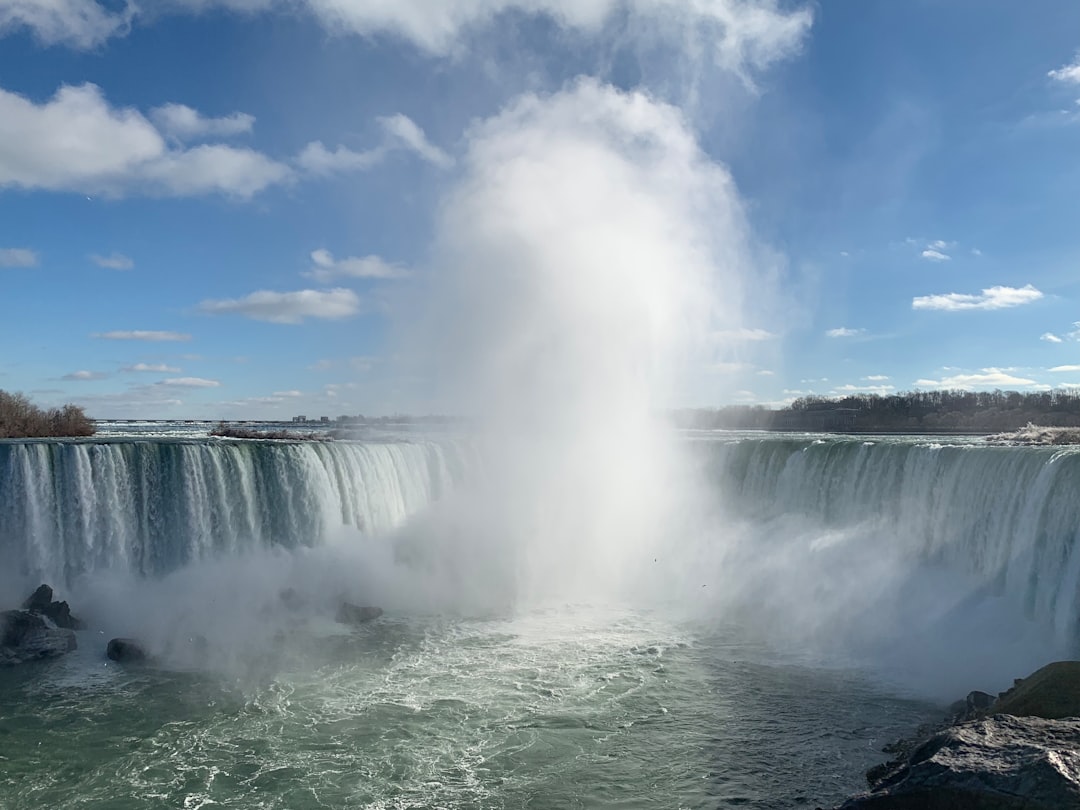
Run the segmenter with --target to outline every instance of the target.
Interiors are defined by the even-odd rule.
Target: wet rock
[[[935,734],[915,749],[901,768],[884,779],[871,792],[849,799],[837,810],[1056,810],[1080,807],[1080,719],[1050,720],[1037,717],[995,715],[953,726]]]
[[[144,647],[135,640],[127,638],[114,638],[108,642],[106,654],[109,659],[121,663],[134,663],[146,661],[149,657]]]
[[[85,629],[85,624],[80,620],[71,614],[70,607],[66,601],[53,601],[53,589],[48,584],[42,584],[35,591],[22,605],[23,610],[43,615],[49,618],[57,627],[75,630]]]
[[[354,625],[369,622],[380,617],[383,613],[382,608],[373,606],[359,606],[346,602],[342,602],[335,616],[335,620],[340,623]]]
[[[37,613],[26,610],[10,610],[0,612],[0,665],[13,665],[29,661],[57,657],[77,648],[76,636],[71,629],[59,628],[48,618]]]

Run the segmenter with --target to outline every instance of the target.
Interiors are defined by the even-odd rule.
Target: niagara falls
[[[1080,806],[1080,364],[1074,212],[1080,8],[967,2],[830,4],[787,0],[167,0],[0,0],[0,810],[202,808],[425,810],[615,809],[1056,810]]]

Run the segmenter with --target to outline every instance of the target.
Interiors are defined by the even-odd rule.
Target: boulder
[[[1080,719],[1052,720],[1036,717],[994,715],[953,726],[935,734],[915,749],[902,767],[882,780],[871,792],[850,799],[837,810],[1057,810],[1080,807]]]
[[[342,602],[335,616],[335,620],[340,623],[354,625],[369,622],[380,617],[384,613],[380,607],[370,606],[359,606],[346,602]]]
[[[43,615],[49,618],[56,626],[73,630],[80,630],[85,628],[85,624],[71,614],[70,607],[66,601],[53,601],[53,589],[48,584],[42,584],[35,591],[22,605],[23,610]]]
[[[29,661],[57,657],[75,649],[77,645],[75,634],[69,629],[57,627],[50,619],[37,613],[26,610],[10,610],[0,612],[0,665],[12,665]]]
[[[134,663],[146,661],[149,656],[144,647],[138,641],[128,638],[114,638],[108,642],[106,654],[110,660],[123,663]]]

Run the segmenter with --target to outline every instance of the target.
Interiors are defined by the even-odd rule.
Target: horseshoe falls
[[[87,624],[76,651],[53,661],[0,669],[0,793],[7,807],[530,808],[790,808],[831,805],[861,787],[863,770],[881,760],[880,749],[973,688],[996,691],[1046,661],[1073,653],[1078,635],[1080,454],[1071,448],[992,447],[977,439],[711,433],[678,436],[669,507],[647,542],[621,535],[622,521],[574,529],[587,474],[542,494],[549,499],[528,532],[511,533],[502,515],[522,511],[489,476],[492,446],[468,437],[401,437],[350,442],[277,442],[118,436],[93,441],[0,442],[0,596],[12,608],[37,584],[47,580]],[[118,666],[103,654],[113,636],[137,637],[154,656],[146,667]],[[340,599],[385,608],[379,620],[352,628],[333,621]]]

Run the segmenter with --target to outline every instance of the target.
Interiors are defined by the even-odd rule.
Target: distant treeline
[[[61,407],[47,410],[35,405],[22,393],[11,393],[0,390],[0,438],[29,438],[89,436],[95,434],[95,423],[86,416],[82,408],[70,403]]]
[[[833,398],[813,395],[798,398],[785,408],[772,409],[761,406],[732,406],[715,409],[695,409],[676,411],[673,418],[680,427],[703,429],[757,429],[856,432],[985,432],[1014,431],[1030,423],[1043,426],[1080,427],[1080,395],[1061,391],[1026,393],[999,390],[980,392],[957,390],[903,392],[889,395],[859,394]]]

